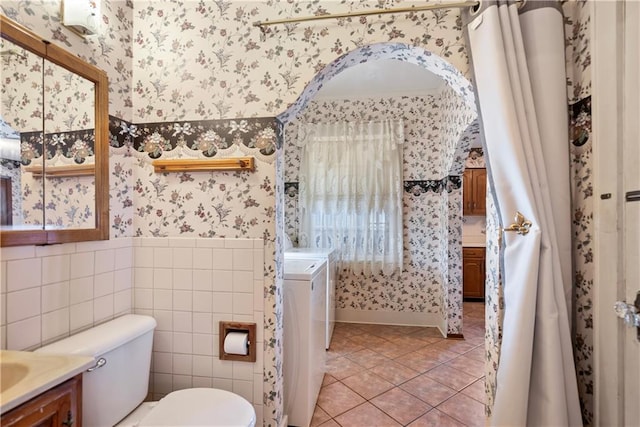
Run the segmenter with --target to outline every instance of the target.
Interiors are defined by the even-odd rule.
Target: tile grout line
[[[443,410],[439,409],[443,404],[457,396],[461,395],[484,406],[484,403],[462,392],[479,381],[485,379],[485,375],[477,376],[448,365],[450,362],[463,356],[475,361],[481,361],[465,355],[482,347],[483,343],[473,344],[471,348],[461,353],[450,350],[446,347],[437,349],[457,354],[450,359],[440,362],[424,371],[414,369],[397,360],[399,358],[418,351],[436,346],[447,341],[441,339],[434,342],[428,343],[413,349],[399,355],[394,358],[388,357],[372,348],[356,344],[360,349],[332,355],[330,361],[341,357],[355,364],[362,370],[340,379],[334,376],[336,381],[321,387],[324,388],[336,383],[339,383],[364,401],[333,416],[318,403],[316,406],[329,416],[320,426],[331,421],[342,425],[335,419],[367,403],[401,425],[403,424],[383,409],[378,407],[372,400],[395,389],[406,392],[431,408],[410,421],[404,425],[409,425],[435,409],[444,415],[456,421],[466,425],[463,421]],[[408,391],[404,390],[401,386],[421,376],[425,376],[430,380],[456,392],[434,406]],[[392,387],[376,394],[369,399],[346,384],[344,380],[361,374],[368,373],[392,385]],[[459,390],[426,375],[429,372],[445,365],[475,379]],[[372,371],[376,367],[389,362],[394,362],[418,374],[397,384],[388,380]],[[377,335],[369,331],[370,326],[366,327],[360,324],[354,324],[355,333],[339,334],[342,339],[353,342],[351,338],[361,335],[368,334],[392,343],[395,341],[388,337],[393,336],[400,338],[404,336],[410,337],[419,331],[413,331],[405,335],[389,333],[384,336]],[[349,356],[364,350],[368,350],[387,359],[387,360],[369,367],[360,364]],[[469,326],[482,327],[483,319],[470,318]],[[474,333],[470,338],[476,339],[484,335],[476,337]],[[349,329],[351,324],[340,329]],[[331,373],[326,373],[333,377]]]

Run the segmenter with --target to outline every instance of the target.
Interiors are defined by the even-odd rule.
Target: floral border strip
[[[409,193],[416,196],[429,192],[441,193],[444,191],[450,192],[461,188],[462,180],[460,176],[449,176],[439,180],[411,180],[403,181],[403,185],[405,192]],[[294,198],[298,196],[299,188],[299,182],[286,182],[284,185],[284,194],[290,198]]]
[[[462,180],[460,176],[449,176],[439,180],[404,181],[404,190],[408,193],[417,196],[430,192],[441,193],[445,191],[450,193],[454,190],[460,189],[462,184]]]
[[[5,167],[9,170],[19,169],[21,164],[21,162],[15,160],[0,158],[0,166],[4,166]]]
[[[127,146],[133,146],[135,136],[138,134],[138,126],[122,119],[109,115],[109,145],[114,148],[119,148]]]
[[[255,155],[261,160],[272,163],[276,149],[276,119],[271,117],[212,120],[182,121],[136,124],[111,116],[109,120],[110,146],[116,148],[128,146],[138,153],[145,154],[151,159],[156,159],[175,150],[184,153],[194,153],[205,158],[222,157],[238,148],[248,155]]]
[[[44,135],[44,149],[47,159],[51,159],[57,156],[73,159],[75,163],[82,164],[86,158],[94,154],[95,138],[95,133],[94,129],[85,129],[73,131],[48,133]],[[42,132],[22,132],[20,136],[21,156],[23,165],[29,165],[33,159],[41,158],[43,153],[42,138]]]
[[[134,134],[134,151],[143,152],[153,159],[158,159],[165,152],[171,151],[179,147],[186,148],[200,152],[205,157],[214,157],[219,153],[223,153],[230,148],[237,147],[249,154],[259,154],[263,159],[268,161],[274,155],[276,148],[276,127],[275,118],[251,118],[247,119],[170,122],[140,124],[133,130],[129,132]]]
[[[299,183],[297,182],[285,182],[284,185],[284,194],[290,198],[294,198],[298,196],[299,187]]]

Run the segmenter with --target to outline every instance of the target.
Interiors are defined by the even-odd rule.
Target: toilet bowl
[[[224,390],[204,388],[193,388],[173,392],[157,402],[144,402],[115,427],[145,427],[168,426],[255,426],[256,419],[254,410],[250,403],[236,394]]]
[[[83,373],[82,419],[84,427],[124,426],[128,427],[187,426],[255,427],[256,415],[253,406],[244,398],[228,391],[211,388],[193,388],[173,391],[157,402],[143,402],[148,393],[153,337],[156,321],[152,317],[139,315],[125,315],[36,350],[43,353],[85,355],[94,357],[96,361],[103,359],[94,369]]]

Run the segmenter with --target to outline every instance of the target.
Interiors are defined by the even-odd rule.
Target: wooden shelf
[[[157,160],[153,161],[154,170],[156,173],[161,172],[205,171],[225,171],[242,170],[255,171],[255,162],[253,157],[235,157],[233,158],[205,159],[179,159]]]
[[[27,166],[22,169],[26,172],[31,172],[35,177],[39,177],[43,176],[43,172],[45,177],[62,177],[85,176],[95,175],[95,166],[92,162],[91,164],[80,164],[57,166],[44,166],[44,171],[42,165],[37,165]]]

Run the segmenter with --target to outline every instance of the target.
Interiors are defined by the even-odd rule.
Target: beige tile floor
[[[429,328],[337,323],[328,355],[327,370],[317,403],[311,426],[336,427],[410,426],[414,427],[433,426],[481,426],[485,425],[484,406],[484,303],[464,302],[464,340],[444,340],[435,328]]]

